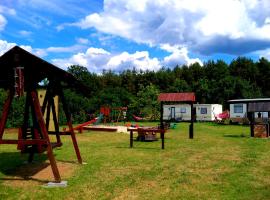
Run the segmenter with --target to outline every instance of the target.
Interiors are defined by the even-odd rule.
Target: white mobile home
[[[164,105],[163,108],[163,120],[169,120],[186,121],[191,120],[191,106],[188,104],[173,104],[171,105]]]
[[[245,103],[237,103],[237,100],[230,100],[232,101],[236,101],[236,103],[231,103],[230,106],[230,120],[233,122],[246,123],[248,122],[247,115],[247,104]],[[255,118],[258,118],[258,114],[259,116],[260,114],[262,119],[267,119],[268,117],[268,112],[255,112]],[[241,100],[240,98],[239,101]]]
[[[164,105],[163,108],[163,120],[170,120],[183,121],[187,121],[191,119],[191,106],[188,104],[174,104],[170,105]],[[194,108],[196,109],[196,120],[201,121],[211,121],[215,120],[215,116],[218,114],[222,113],[222,105],[218,104],[194,104]]]
[[[222,113],[222,105],[220,104],[195,104],[196,112],[196,120],[201,121],[214,121],[216,116],[221,113]]]
[[[247,105],[244,103],[233,103],[235,104],[230,104],[230,120],[233,122],[242,122],[244,118],[247,118],[247,114],[246,116],[247,110]]]

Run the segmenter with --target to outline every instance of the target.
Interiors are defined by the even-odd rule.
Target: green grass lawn
[[[67,178],[68,188],[45,188],[36,180],[37,184],[19,186],[6,183],[6,177],[22,165],[27,158],[16,151],[16,145],[0,145],[0,199],[129,199],[228,199],[270,199],[270,156],[269,151],[270,143],[268,139],[249,138],[249,127],[243,126],[218,125],[210,123],[196,123],[194,127],[195,131],[193,140],[188,139],[188,123],[179,123],[177,127],[166,133],[165,150],[160,150],[161,142],[134,142],[134,149],[129,149],[129,135],[120,133],[85,132],[77,137],[83,159],[88,165],[73,165],[77,169]],[[77,161],[69,136],[64,136],[63,140],[64,146],[54,151],[57,162]],[[35,156],[39,162],[44,161],[45,156]]]

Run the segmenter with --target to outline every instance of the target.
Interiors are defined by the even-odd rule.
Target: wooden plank
[[[7,120],[10,109],[14,94],[14,92],[10,91],[8,91],[8,96],[4,104],[3,108],[2,115],[0,123],[0,139],[2,139],[4,132],[5,127]]]
[[[133,148],[133,130],[130,130],[130,148]]]
[[[37,121],[41,130],[41,132],[45,140],[47,140],[48,143],[47,148],[47,155],[50,161],[50,162],[55,180],[57,182],[61,182],[61,179],[57,165],[54,157],[52,148],[46,127],[40,105],[37,95],[37,92],[35,91],[31,91],[32,102],[34,107],[37,119]]]
[[[59,88],[59,96],[62,102],[64,112],[67,120],[67,124],[69,128],[69,132],[70,132],[73,144],[77,158],[79,163],[82,164],[82,159],[80,153],[80,152],[75,135],[74,130],[72,125],[72,121],[70,112],[69,112],[67,104],[65,100],[62,88]]]
[[[43,144],[48,144],[47,140],[37,139],[26,140],[22,139],[17,140],[9,139],[3,139],[5,140],[0,140],[0,144],[12,144],[27,145]]]

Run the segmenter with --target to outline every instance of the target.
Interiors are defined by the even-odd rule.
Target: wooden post
[[[255,113],[254,112],[251,112],[250,116],[251,114],[250,128],[250,136],[253,137],[254,137],[254,123],[255,115],[254,117]]]
[[[79,149],[75,135],[74,130],[72,125],[72,121],[71,116],[68,110],[68,107],[65,100],[62,88],[59,88],[59,96],[61,99],[63,105],[63,109],[66,116],[67,121],[67,125],[68,125],[72,140],[73,144],[76,154],[77,158],[79,163],[82,164],[82,160]]]
[[[131,130],[130,133],[130,148],[133,148],[133,130]]]
[[[49,130],[50,119],[50,115],[51,107],[50,102],[49,100],[47,104],[46,119],[46,129]]]
[[[14,94],[14,92],[10,90],[9,92],[8,90],[8,96],[4,104],[3,108],[2,115],[0,123],[0,140],[2,139],[4,132],[5,127],[7,120],[8,116],[12,101]]]
[[[50,161],[50,162],[55,180],[57,182],[61,182],[61,179],[57,166],[53,153],[52,147],[50,141],[44,120],[40,105],[37,95],[37,92],[35,91],[31,91],[32,103],[33,104],[37,119],[37,122],[40,128],[42,134],[45,140],[47,140],[47,155]]]
[[[52,111],[54,124],[55,130],[56,135],[57,143],[61,143],[61,141],[59,131],[59,126],[57,117],[56,110],[53,97],[52,96],[51,101]]]
[[[163,106],[163,102],[161,100],[160,105],[160,127],[161,131],[160,135],[162,142],[161,140],[162,144],[162,149],[166,148],[165,147],[164,134],[165,131],[164,128],[163,113],[163,108],[164,110]]]
[[[165,139],[164,134],[164,130],[161,130],[160,135],[162,141],[162,145],[161,148],[164,149],[165,149],[165,144],[164,137]]]
[[[194,118],[194,114],[193,103],[191,103],[191,123],[189,129],[189,138],[192,139],[193,139],[193,130]]]

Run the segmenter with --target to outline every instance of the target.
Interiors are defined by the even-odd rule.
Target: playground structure
[[[102,123],[105,124],[109,122],[112,122],[117,124],[118,122],[124,120],[125,122],[126,117],[127,107],[117,107],[111,108],[107,106],[102,106],[100,109],[100,113],[98,117],[95,118],[81,124],[73,128],[73,130],[77,131],[80,133],[82,133],[84,129],[85,130],[100,131],[111,132],[119,131],[120,133],[119,129],[123,130],[118,125],[118,128],[113,126],[98,125]]]
[[[161,111],[160,118],[160,125],[163,130],[165,125],[163,116],[164,112],[164,103],[168,104],[171,103],[181,103],[188,104],[190,105],[191,113],[190,119],[188,121],[190,122],[189,131],[189,138],[192,139],[193,139],[194,134],[193,123],[194,125],[195,115],[196,111],[194,107],[195,97],[195,93],[162,93],[158,96],[158,100],[160,103],[160,113]]]
[[[126,119],[126,115],[128,108],[126,107],[116,107],[102,106],[100,109],[100,113],[103,114],[104,118],[103,119],[103,123],[109,122],[118,123],[120,121],[124,121],[124,123]]]
[[[6,89],[8,92],[8,96],[4,104],[0,124],[0,144],[17,144],[17,148],[23,153],[29,153],[28,161],[32,162],[35,154],[46,152],[51,166],[54,177],[56,183],[60,183],[61,179],[60,175],[53,152],[53,148],[62,146],[61,137],[63,135],[70,135],[73,143],[78,162],[82,164],[82,160],[77,142],[72,125],[71,116],[64,96],[63,89],[65,87],[71,87],[79,89],[82,92],[86,93],[88,89],[82,85],[70,74],[39,58],[19,47],[15,46],[10,50],[0,57],[0,87]],[[13,98],[26,96],[23,124],[19,129],[18,134],[18,139],[3,139],[5,127]],[[62,103],[64,112],[69,130],[65,132],[60,132],[54,99],[57,95]],[[37,90],[39,87],[39,83],[46,78],[49,82],[46,88],[46,93],[42,105],[40,105]],[[54,126],[54,131],[49,130],[50,114],[52,113]],[[56,135],[56,142],[51,142],[49,135]]]

